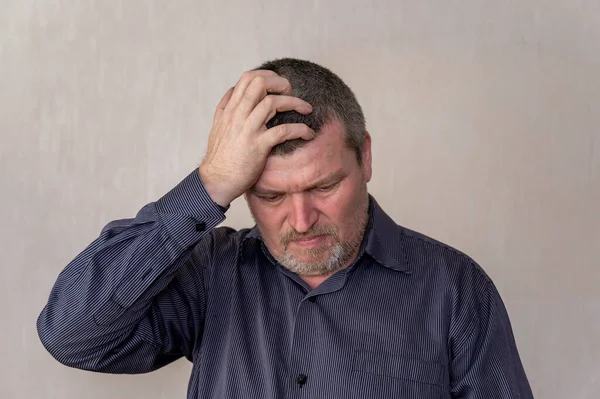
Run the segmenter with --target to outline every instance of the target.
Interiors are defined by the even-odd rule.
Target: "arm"
[[[190,249],[224,219],[221,209],[213,203],[203,186],[196,170],[161,199],[142,208],[135,218],[111,222],[104,228],[99,236],[61,272],[51,292],[48,302],[37,320],[38,333],[45,348],[61,363],[75,368],[114,373],[140,373],[154,370],[183,356],[191,357],[194,340],[201,333],[204,311],[203,263],[210,261],[210,254],[200,246],[200,251],[189,257]]]
[[[487,279],[478,286],[473,305],[474,309],[470,320],[463,323],[464,334],[463,338],[456,337],[454,341],[453,356],[451,363],[451,390],[453,398],[486,399],[531,399],[533,395],[519,356],[507,312],[499,294],[492,282]]]
[[[201,334],[205,309],[204,286],[204,266],[214,263],[209,248],[222,243],[209,232],[225,218],[218,205],[226,207],[254,184],[262,172],[273,147],[288,140],[314,138],[316,133],[305,124],[285,124],[267,129],[266,122],[277,112],[295,111],[306,115],[313,111],[309,103],[292,96],[290,82],[271,71],[252,71],[242,75],[235,88],[228,91],[218,105],[209,137],[207,153],[199,169],[157,202],[149,204],[133,219],[112,222],[104,228],[99,237],[61,272],[37,323],[39,336],[46,349],[59,361],[69,366],[90,370],[119,373],[139,373],[153,370],[184,356],[191,358],[195,339]],[[190,249],[198,243],[192,254]]]

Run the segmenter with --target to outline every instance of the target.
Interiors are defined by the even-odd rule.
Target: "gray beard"
[[[339,241],[335,232],[329,233],[335,233],[334,237],[336,240],[332,247],[311,249],[304,251],[311,258],[315,258],[304,262],[297,259],[288,251],[286,243],[281,242],[285,249],[283,254],[276,256],[269,250],[274,258],[284,267],[300,276],[313,276],[330,275],[348,265],[357,248],[361,245],[369,219],[369,201],[368,194],[365,184],[364,199],[356,213],[357,223],[357,233],[346,242]],[[329,251],[329,254],[325,260],[321,260],[323,251]],[[258,221],[250,208],[250,212],[255,222]],[[260,225],[256,223],[259,230],[260,232]]]
[[[318,262],[314,261],[303,262],[293,257],[289,252],[285,251],[282,256],[277,259],[280,264],[296,274],[303,276],[317,276],[330,274],[340,269],[350,261],[356,247],[346,243],[341,243],[337,242],[331,247],[322,250],[329,250],[329,256],[324,261]]]
[[[369,203],[368,194],[367,197],[356,213],[358,229],[357,234],[348,241],[344,242],[339,241],[336,234],[336,242],[332,247],[324,248],[318,248],[305,251],[306,254],[315,258],[311,260],[304,262],[293,257],[286,249],[282,255],[275,258],[280,264],[289,270],[301,276],[313,276],[330,275],[348,265],[359,246],[360,246],[364,236],[369,217]],[[329,251],[328,257],[324,260],[320,260],[323,251]]]

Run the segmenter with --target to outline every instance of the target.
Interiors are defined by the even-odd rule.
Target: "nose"
[[[319,216],[317,208],[314,205],[310,196],[304,193],[292,194],[290,201],[291,201],[291,207],[288,220],[291,226],[299,233],[304,233],[310,230],[310,229],[317,221]]]

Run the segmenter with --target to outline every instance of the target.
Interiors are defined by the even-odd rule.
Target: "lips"
[[[319,245],[322,241],[326,239],[327,235],[318,235],[320,236],[316,236],[310,237],[294,240],[291,242],[297,245],[305,247],[310,246],[314,246]]]

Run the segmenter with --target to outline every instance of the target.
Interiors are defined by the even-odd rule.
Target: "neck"
[[[310,287],[310,288],[314,290],[317,287],[330,277],[330,276],[334,274],[335,273],[331,273],[326,275],[320,276],[300,276],[301,279],[307,283]]]

